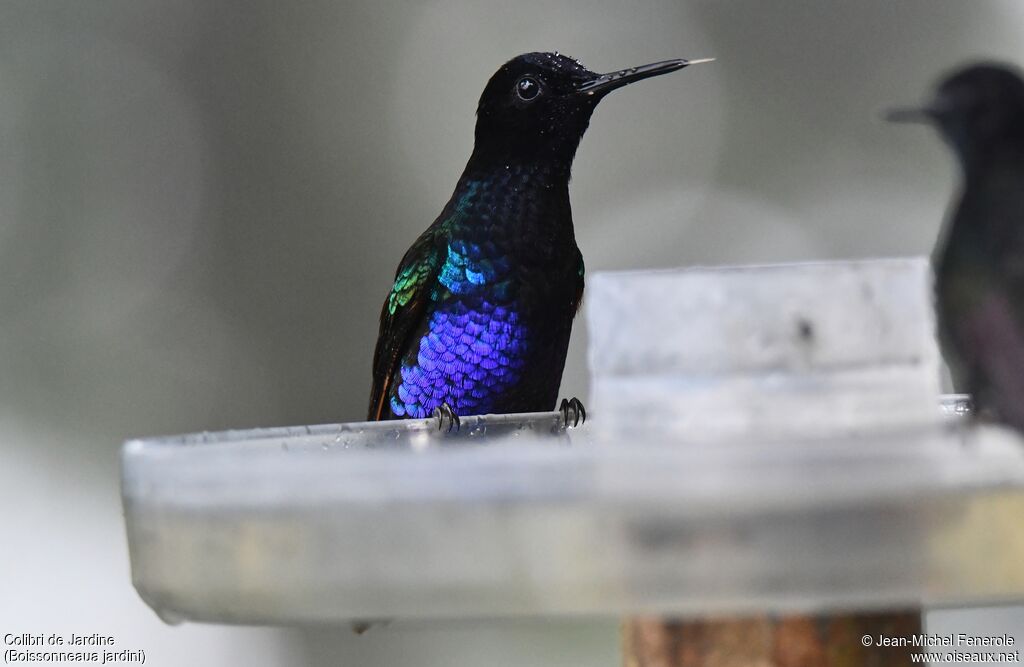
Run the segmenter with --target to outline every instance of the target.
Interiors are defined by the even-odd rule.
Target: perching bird
[[[527,53],[508,61],[490,78],[479,100],[473,152],[451,198],[439,216],[411,246],[398,267],[394,284],[384,303],[374,359],[369,414],[371,420],[436,416],[457,425],[459,415],[554,410],[573,320],[584,289],[584,261],[575,241],[568,189],[572,161],[596,105],[610,91],[639,80],[674,71],[702,61],[671,60],[606,74],[592,73],[578,61],[556,53]],[[578,419],[582,406],[575,400],[562,402],[562,412],[575,411]]]
[[[926,122],[936,127],[956,155],[962,171],[962,183],[957,202],[934,255],[939,338],[957,388],[972,395],[976,409],[1024,432],[1024,83],[1019,76],[1001,65],[981,64],[959,70],[942,81],[931,101],[921,108],[891,112],[891,120]]]

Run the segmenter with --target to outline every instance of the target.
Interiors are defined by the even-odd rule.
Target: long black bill
[[[932,124],[945,118],[955,111],[955,102],[947,97],[941,95],[937,95],[921,107],[908,107],[891,109],[884,113],[884,118],[890,122],[907,123],[919,123]]]
[[[695,60],[678,59],[654,63],[604,74],[582,84],[577,87],[578,94],[589,95],[604,94],[621,87],[640,80],[669,73],[691,65],[712,62],[714,57]]]
[[[934,121],[936,114],[933,110],[927,107],[917,108],[908,108],[891,109],[883,112],[883,117],[886,121],[898,123],[923,123],[927,124]]]

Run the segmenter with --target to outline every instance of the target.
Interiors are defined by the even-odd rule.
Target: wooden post
[[[920,610],[897,612],[812,617],[808,616],[760,616],[740,619],[680,620],[641,617],[625,620],[623,627],[624,667],[902,667],[913,664],[909,654],[926,650],[919,647],[877,646],[879,636],[893,638],[910,637],[923,631]],[[872,637],[871,646],[864,646],[864,635]]]

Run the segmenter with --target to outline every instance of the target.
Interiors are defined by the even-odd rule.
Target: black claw
[[[586,410],[582,402],[575,398],[574,397],[579,418],[579,423],[581,424],[585,423],[587,415]]]
[[[461,421],[459,417],[446,402],[434,410],[434,415],[438,420],[438,431],[446,430],[444,428],[446,420],[448,424],[446,432],[449,433],[454,429],[458,432],[461,426]]]
[[[578,398],[574,397],[570,399],[563,398],[559,406],[559,412],[561,413],[564,427],[568,428],[570,424],[570,418],[572,421],[572,426],[576,427],[585,422],[586,418],[586,411],[581,401]]]

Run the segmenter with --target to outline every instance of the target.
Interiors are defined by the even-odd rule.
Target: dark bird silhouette
[[[1007,67],[985,63],[964,68],[943,79],[931,101],[921,108],[891,112],[891,120],[927,122],[937,128],[956,156],[962,171],[962,186],[935,253],[936,303],[940,343],[958,389],[971,394],[977,410],[1024,432],[1024,81]]]
[[[420,418],[436,415],[457,425],[458,415],[554,410],[573,320],[584,290],[584,261],[575,241],[568,189],[572,160],[597,104],[608,92],[639,80],[675,71],[700,61],[671,60],[606,74],[592,73],[578,61],[556,53],[527,53],[508,61],[490,78],[478,103],[474,150],[445,209],[405,253],[381,312],[368,419]],[[561,403],[567,419],[570,407],[579,416],[582,406],[575,400]]]

